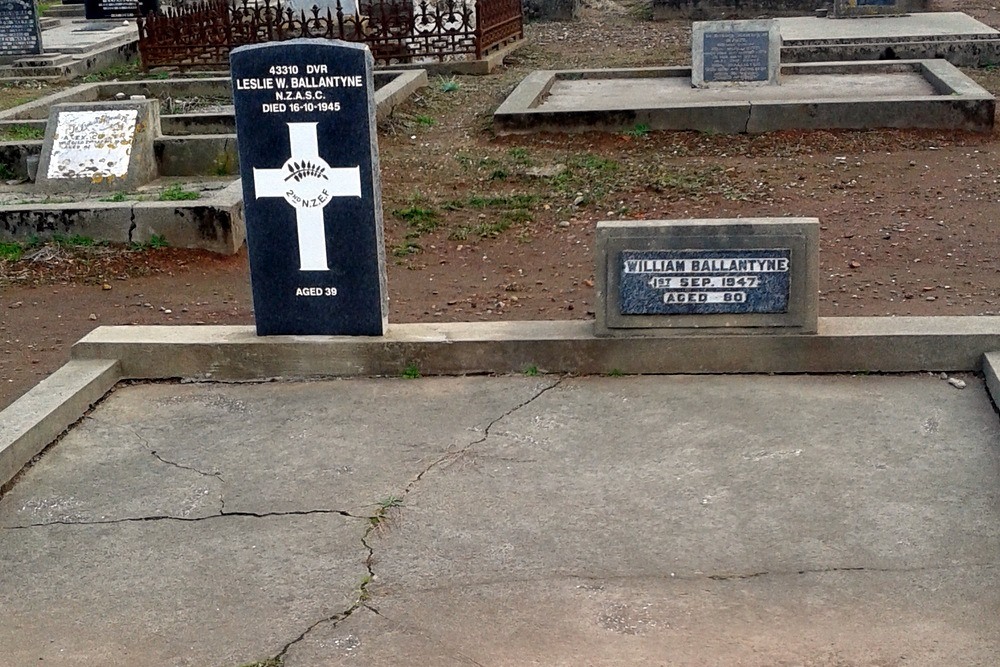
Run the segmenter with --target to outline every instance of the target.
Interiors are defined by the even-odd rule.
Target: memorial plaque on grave
[[[817,326],[817,304],[819,223],[816,219],[776,218],[709,220],[614,221],[597,223],[597,297],[595,332],[599,335],[647,335],[651,332],[681,333],[694,330],[725,329],[760,332],[776,328],[814,334]]]
[[[159,10],[159,0],[85,0],[85,18],[92,20],[132,19],[139,15],[144,15]]]
[[[620,256],[620,313],[627,315],[752,313],[787,313],[790,290],[789,271],[790,249],[784,249],[621,251]]]
[[[750,21],[715,21],[694,23],[692,35],[692,85],[696,87],[707,87],[729,85],[777,84],[780,70],[780,36],[777,22],[772,20],[754,20]]]
[[[41,53],[41,42],[39,25],[35,5],[32,0],[4,0],[0,5],[0,57],[33,55]]]
[[[155,99],[138,99],[109,102],[73,103],[56,104],[50,107],[36,181],[37,188],[46,192],[95,192],[128,190],[146,184],[157,177],[158,171],[153,142],[159,134],[159,101]]]
[[[383,335],[386,324],[387,306],[380,184],[374,116],[373,59],[366,46],[332,40],[299,39],[236,48],[230,57],[257,334]]]

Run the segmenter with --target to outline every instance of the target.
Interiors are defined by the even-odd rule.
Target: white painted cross
[[[318,155],[317,122],[305,123],[288,123],[290,146],[290,156],[280,169],[253,169],[253,173],[256,198],[269,197],[283,197],[296,211],[300,264],[301,271],[329,271],[323,210],[333,197],[361,196],[360,171],[358,166],[347,168],[333,168]]]

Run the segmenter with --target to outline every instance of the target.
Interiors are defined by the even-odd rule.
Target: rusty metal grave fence
[[[282,6],[279,0],[203,0],[138,17],[139,49],[143,68],[172,67],[183,69],[227,68],[230,49],[238,46],[303,37],[337,39],[368,44],[377,63],[385,65],[480,58],[510,42],[523,38],[522,0],[439,0],[435,2],[407,0],[377,0],[357,3],[357,12],[344,12],[341,0],[336,0],[335,9],[313,7],[305,12]]]

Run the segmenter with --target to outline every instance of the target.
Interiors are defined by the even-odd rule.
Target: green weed
[[[0,242],[0,260],[13,261],[19,260],[23,254],[25,248],[22,244],[15,242]]]
[[[523,372],[525,376],[534,377],[539,375],[539,368],[535,365],[530,365],[525,368]]]
[[[196,200],[200,198],[200,192],[185,190],[180,183],[174,183],[163,190],[159,195],[158,199],[161,201],[175,201]]]
[[[393,215],[406,222],[407,226],[418,234],[427,233],[437,228],[440,223],[440,216],[437,211],[432,208],[420,206],[414,204],[407,207],[393,210]]]
[[[425,127],[431,127],[435,125],[437,121],[432,117],[428,115],[418,115],[415,119],[418,125]]]
[[[72,235],[54,234],[51,241],[57,246],[66,248],[73,247],[91,247],[99,245],[106,245],[106,242],[97,241],[93,238],[77,234]]]
[[[613,368],[607,375],[610,377],[622,377],[624,374],[620,369],[616,368]]]
[[[640,123],[641,124],[637,124],[632,128],[623,133],[627,136],[639,138],[648,136],[650,129],[648,125]]]
[[[121,202],[125,201],[127,197],[126,193],[122,191],[118,191],[110,195],[100,198],[99,201],[104,202]]]
[[[439,90],[444,93],[456,92],[460,88],[460,84],[456,80],[454,76],[447,78],[441,76],[439,84]]]
[[[16,178],[16,176],[11,166],[5,163],[0,163],[0,180],[10,180]]]
[[[22,141],[44,139],[44,128],[30,125],[11,125],[3,127],[0,131],[0,141]]]
[[[131,249],[136,251],[161,249],[164,248],[169,247],[169,244],[164,236],[153,234],[146,242],[133,242],[130,246]]]
[[[411,362],[403,369],[401,373],[401,377],[408,379],[416,379],[421,377],[420,373],[419,368],[416,363]]]

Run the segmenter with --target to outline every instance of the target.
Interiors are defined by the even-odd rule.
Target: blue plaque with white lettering
[[[703,46],[704,82],[757,82],[769,80],[769,54],[770,44],[768,31],[722,31],[705,33]]]
[[[787,248],[720,250],[623,250],[620,254],[620,311],[622,315],[675,315],[769,313],[787,313],[789,304],[791,251]]]
[[[231,55],[231,70],[257,334],[383,335],[386,324],[387,306],[381,201],[374,113],[372,57],[366,46],[331,40],[299,39],[235,48]]]

